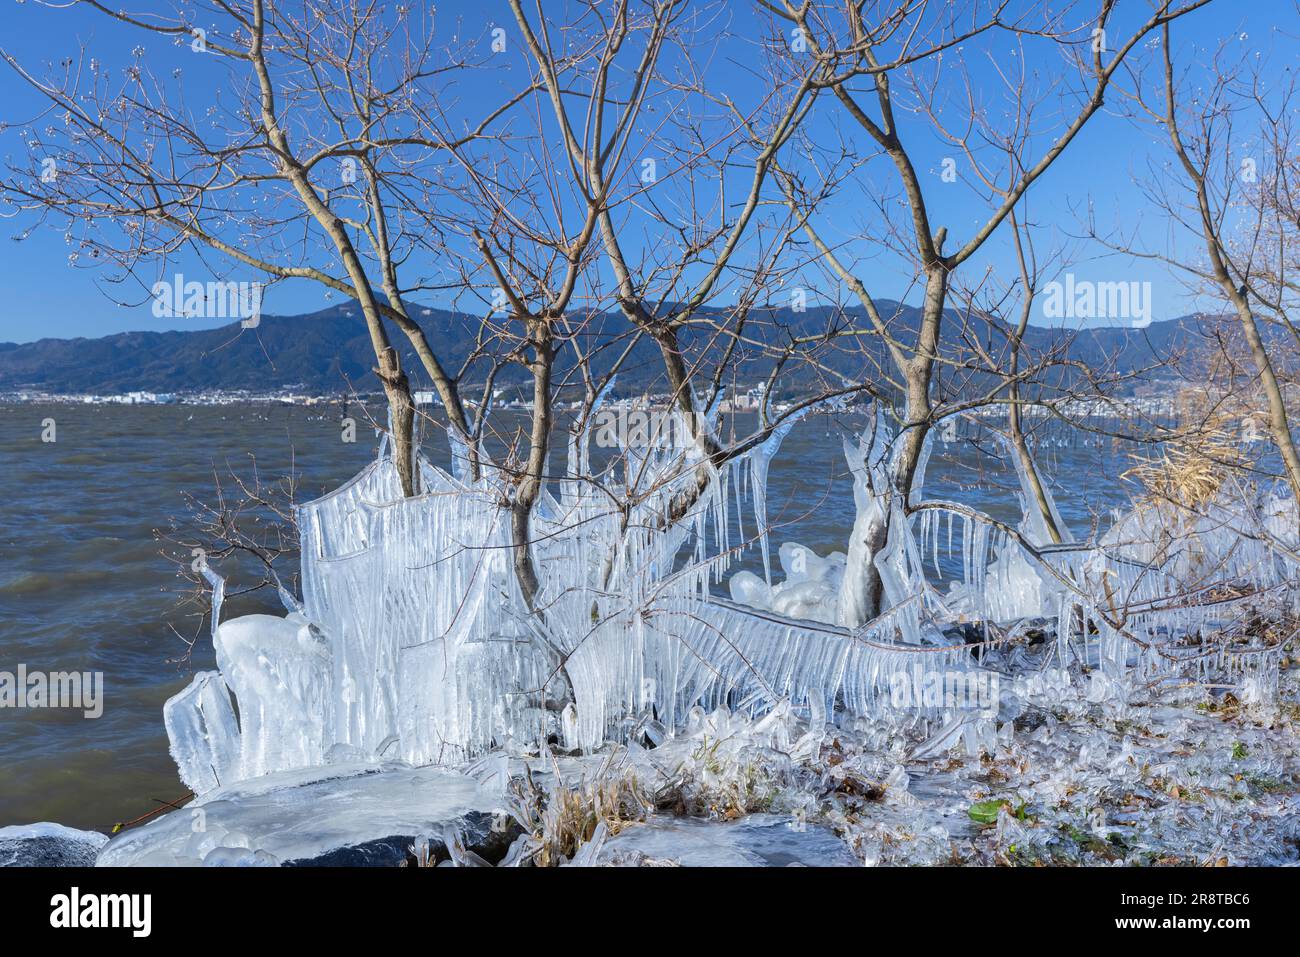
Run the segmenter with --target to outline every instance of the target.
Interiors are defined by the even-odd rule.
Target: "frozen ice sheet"
[[[0,827],[0,867],[18,867],[89,866],[94,863],[97,854],[108,838],[100,832],[78,830],[54,823],[43,822],[31,825]]]
[[[397,838],[407,841],[440,835],[445,825],[465,825],[470,818],[492,814],[501,798],[464,774],[436,767],[354,765],[276,773],[216,790],[144,826],[120,834],[104,848],[97,862],[99,866],[179,866],[284,863],[322,859],[339,850]]]
[[[754,814],[728,823],[696,819],[655,818],[643,824],[632,825],[617,835],[606,839],[597,860],[599,864],[640,863],[646,858],[656,861],[673,861],[683,867],[781,867],[786,866],[851,867],[860,864],[849,848],[827,827],[803,823],[789,816]]]

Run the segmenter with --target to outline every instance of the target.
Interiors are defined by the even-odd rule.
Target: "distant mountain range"
[[[24,344],[0,343],[0,392],[31,390],[58,393],[174,392],[295,389],[321,394],[376,391],[375,360],[359,306],[349,302],[306,315],[263,316],[258,328],[242,329],[237,321],[221,328],[187,331],[118,333],[100,338],[46,339]],[[1068,342],[1067,354],[1083,367],[1127,373],[1150,368],[1201,344],[1210,320],[1188,317],[1152,323],[1144,329],[1105,327],[1076,332],[1030,326],[1025,351],[1034,356]],[[814,336],[851,326],[866,327],[861,311],[816,307],[797,313],[785,308],[768,314],[775,323],[749,322],[745,334],[771,342],[788,341],[790,334]],[[415,315],[449,370],[458,370],[474,350],[483,323],[480,318],[434,309],[418,309]],[[815,348],[825,365],[848,377],[878,379],[876,363],[884,360],[884,344],[876,336],[835,339]],[[589,322],[577,341],[582,349],[597,356],[594,365],[600,372],[632,342],[622,316],[604,314]],[[629,394],[661,386],[662,368],[656,345],[644,338],[635,343],[620,375],[619,392]],[[974,355],[975,343],[995,353],[1005,343],[998,329],[977,321],[966,325],[965,342],[956,341],[948,353],[955,358]],[[415,388],[428,387],[422,368],[403,335],[393,327],[390,333]],[[917,326],[918,309],[881,301],[882,314],[899,312],[890,325],[901,337]],[[748,386],[771,371],[770,358],[748,359],[738,366],[737,380]],[[715,339],[713,330],[702,324],[682,338],[688,353]],[[811,373],[793,363],[780,380],[789,389]],[[517,366],[498,377],[499,386],[521,385],[528,375]],[[471,366],[466,381],[483,381],[483,367]],[[566,349],[565,367],[572,368],[572,349]]]

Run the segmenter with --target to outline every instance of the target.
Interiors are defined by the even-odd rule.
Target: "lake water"
[[[167,750],[162,703],[188,683],[193,671],[215,667],[205,623],[178,602],[188,589],[154,533],[186,512],[186,494],[211,501],[216,473],[250,476],[254,463],[264,482],[296,470],[299,500],[311,499],[350,478],[375,454],[373,436],[358,413],[356,442],[342,442],[340,406],[233,405],[225,406],[0,405],[0,670],[103,672],[105,706],[101,717],[87,720],[78,709],[0,709],[0,825],[52,820],[76,827],[108,830],[186,795]],[[772,466],[768,494],[774,546],[793,539],[824,552],[844,548],[854,512],[840,436],[858,420],[813,416],[794,428]],[[1045,470],[1065,484],[1057,502],[1076,535],[1086,535],[1095,516],[1124,501],[1129,490],[1116,478],[1126,459],[1113,447],[1054,446],[1047,443],[1040,456]],[[1006,521],[1019,517],[1010,477],[974,436],[936,445],[926,493],[967,501]],[[229,601],[223,617],[259,611],[283,612],[274,596],[265,591]],[[446,443],[431,433],[425,453],[445,465]],[[736,566],[759,569],[756,547]],[[199,635],[191,655],[184,639]]]

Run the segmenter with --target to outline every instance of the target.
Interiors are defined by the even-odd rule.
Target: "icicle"
[[[302,604],[298,600],[283,584],[274,569],[268,567],[268,571],[271,576],[276,587],[278,596],[286,611],[293,614],[302,614],[303,610]]]
[[[538,616],[527,609],[510,566],[510,520],[490,474],[476,487],[418,458],[423,496],[401,498],[385,435],[377,460],[341,488],[296,510],[302,545],[301,603],[276,580],[288,617],[220,622],[226,584],[212,569],[203,572],[213,589],[213,638],[222,672],[169,703],[168,731],[186,780],[207,788],[235,777],[329,761],[460,762],[495,749],[544,746],[561,712],[566,745],[592,749],[642,726],[650,706],[665,729],[719,721],[719,707],[771,717],[773,735],[793,702],[820,722],[855,717],[947,733],[942,708],[899,710],[890,704],[891,685],[933,669],[966,671],[975,667],[967,646],[940,633],[950,606],[984,624],[1029,610],[1057,620],[1056,661],[1094,663],[1109,682],[1170,667],[1159,653],[1142,652],[1099,613],[1108,594],[1120,596],[1125,629],[1167,653],[1183,635],[1200,637],[1180,667],[1208,679],[1226,671],[1253,696],[1265,695],[1276,670],[1265,655],[1209,637],[1262,595],[1161,608],[1169,595],[1203,595],[1208,582],[1187,588],[1218,561],[1232,580],[1280,590],[1297,569],[1265,541],[1290,542],[1293,505],[1217,503],[1187,528],[1188,545],[1157,561],[1152,544],[1168,523],[1158,511],[1121,514],[1102,540],[1085,547],[1047,549],[1045,560],[1074,586],[1062,587],[1009,535],[954,504],[929,501],[914,524],[888,482],[894,446],[880,408],[865,433],[844,447],[854,480],[855,522],[847,553],[822,554],[788,541],[776,551],[785,581],[773,582],[766,504],[767,471],[788,423],[749,454],[719,468],[679,522],[665,527],[661,516],[708,464],[693,444],[668,437],[601,466],[605,488],[629,483],[627,514],[592,489],[582,435],[571,438],[569,471],[555,480],[534,514],[534,561],[542,576]],[[711,594],[733,561],[731,513],[739,517],[751,498],[766,574],[740,573],[729,580],[733,602]],[[940,578],[944,560],[955,563],[953,525],[961,521],[961,577],[941,599],[925,580],[927,552]],[[858,589],[874,566],[885,589],[885,611],[869,622]],[[952,733],[977,749],[988,747],[990,728],[973,724]],[[236,741],[218,691],[233,691],[241,723]],[[197,741],[209,727],[219,744],[206,750]],[[918,468],[913,504],[919,504],[923,469]],[[947,520],[947,551],[941,554],[940,525]]]
[[[210,636],[215,646],[219,627],[221,610],[224,602],[226,584],[224,579],[212,569],[204,558],[200,565],[200,572],[210,585],[212,589],[211,607]]]

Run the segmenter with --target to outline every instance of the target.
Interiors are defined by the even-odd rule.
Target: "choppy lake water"
[[[187,587],[161,552],[154,531],[185,511],[185,494],[211,499],[215,472],[250,474],[253,460],[264,481],[296,470],[300,501],[326,492],[352,476],[374,455],[375,443],[358,413],[356,443],[342,442],[339,406],[143,406],[0,404],[0,670],[99,671],[105,676],[103,716],[87,720],[78,709],[0,709],[0,825],[52,820],[76,827],[108,830],[186,794],[169,755],[162,720],[162,703],[187,684],[193,671],[215,667],[205,624],[177,604]],[[768,506],[774,546],[792,539],[824,552],[844,548],[854,515],[851,492],[840,437],[859,420],[814,416],[795,426],[771,468]],[[1076,535],[1086,535],[1095,516],[1126,499],[1127,490],[1117,477],[1126,460],[1121,449],[1044,445],[1041,465],[1062,485],[1057,502]],[[926,493],[970,502],[1007,521],[1018,518],[1012,478],[978,441],[965,437],[935,446]],[[258,611],[283,612],[273,595],[264,592],[227,603],[224,617]],[[441,437],[429,435],[425,452],[444,465],[448,450]],[[760,568],[756,547],[736,567]],[[192,656],[182,638],[198,635]],[[48,439],[47,419],[54,419],[54,442]]]

